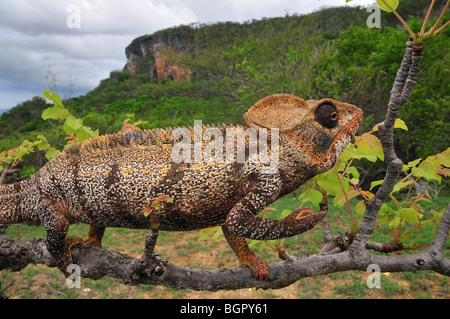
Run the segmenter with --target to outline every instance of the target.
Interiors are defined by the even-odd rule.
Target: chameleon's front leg
[[[322,211],[314,214],[311,208],[302,208],[294,211],[282,220],[273,220],[254,216],[265,208],[267,203],[270,203],[262,193],[253,192],[248,194],[240,201],[235,205],[228,215],[225,224],[225,226],[229,232],[237,236],[259,240],[271,240],[289,237],[302,233],[312,228],[324,218],[326,213]]]
[[[255,184],[251,191],[236,204],[229,213],[222,228],[225,236],[228,242],[239,259],[241,263],[249,266],[257,279],[267,279],[269,271],[267,263],[255,255],[248,246],[244,238],[260,240],[271,240],[293,236],[313,228],[327,214],[324,212],[313,214],[312,209],[308,208],[297,209],[282,220],[273,220],[255,216],[278,197],[281,181],[275,177],[272,176],[270,181],[264,179]]]

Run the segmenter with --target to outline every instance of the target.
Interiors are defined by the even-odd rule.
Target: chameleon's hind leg
[[[227,230],[226,227],[222,227],[223,232],[227,241],[232,249],[235,253],[241,263],[248,266],[252,269],[255,279],[262,280],[267,280],[269,273],[269,267],[266,261],[257,256],[249,247],[245,239],[245,238],[234,235]]]
[[[39,209],[39,217],[44,226],[47,233],[47,240],[46,245],[48,250],[54,259],[59,270],[67,276],[70,275],[67,271],[67,267],[73,263],[70,248],[74,243],[70,240],[66,240],[66,236],[69,228],[69,222],[64,216],[60,207],[53,199],[43,199],[40,204]]]
[[[54,259],[59,270],[67,276],[71,274],[67,272],[67,267],[73,263],[73,261],[70,249],[74,246],[79,244],[95,246],[101,247],[101,241],[105,228],[100,226],[90,225],[88,231],[86,238],[75,236],[66,237],[69,227],[69,222],[64,216],[62,208],[54,201],[50,199],[43,199],[41,203],[39,211],[40,216],[39,216],[47,232],[47,248]]]

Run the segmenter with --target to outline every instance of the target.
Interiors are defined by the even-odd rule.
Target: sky
[[[225,21],[242,22],[265,17],[281,17],[287,14],[306,14],[328,6],[358,5],[365,6],[376,0],[354,0],[347,4],[345,0],[116,0],[112,1],[102,0],[16,0],[12,1],[0,0],[0,111],[10,108],[35,96],[42,96],[42,91],[50,88],[46,76],[50,74],[55,78],[58,94],[68,97],[70,84],[73,84],[72,97],[85,94],[97,86],[101,80],[107,78],[111,71],[122,70],[126,63],[125,48],[136,37],[174,26]]]

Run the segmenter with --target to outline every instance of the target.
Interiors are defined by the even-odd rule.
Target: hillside
[[[367,130],[380,120],[385,110],[393,80],[404,52],[403,47],[408,34],[395,24],[390,16],[382,15],[383,29],[368,29],[365,23],[368,15],[364,8],[329,8],[307,15],[296,15],[238,23],[226,22],[208,25],[181,26],[138,37],[125,49],[126,65],[122,71],[114,71],[93,90],[85,95],[65,101],[71,113],[82,118],[86,125],[99,130],[101,134],[118,131],[125,120],[139,121],[142,128],[192,125],[193,121],[200,119],[205,123],[243,123],[242,116],[248,107],[264,96],[280,92],[294,94],[307,99],[330,97],[358,105],[365,111],[365,119],[361,131]],[[448,78],[449,40],[449,28],[426,48],[421,77],[411,100],[401,116],[412,129],[399,135],[401,157],[406,161],[438,152],[448,147],[449,123],[449,86],[443,79]],[[57,121],[43,121],[39,115],[47,106],[43,98],[38,97],[20,104],[0,117],[0,151],[17,146],[24,139],[34,140],[39,133],[45,135],[53,146],[61,148],[65,137]],[[35,153],[27,157],[22,165],[38,168],[46,162],[41,153]],[[422,1],[415,1],[409,6],[398,10],[407,17],[407,10],[413,10],[415,4]],[[420,29],[420,22],[410,17],[414,29]]]

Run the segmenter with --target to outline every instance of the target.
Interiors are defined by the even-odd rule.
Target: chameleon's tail
[[[17,183],[4,185],[0,185],[0,224],[8,224],[19,223],[25,221],[30,221],[37,218],[37,214],[33,208],[35,204],[34,198],[36,193],[35,175],[25,180]]]

